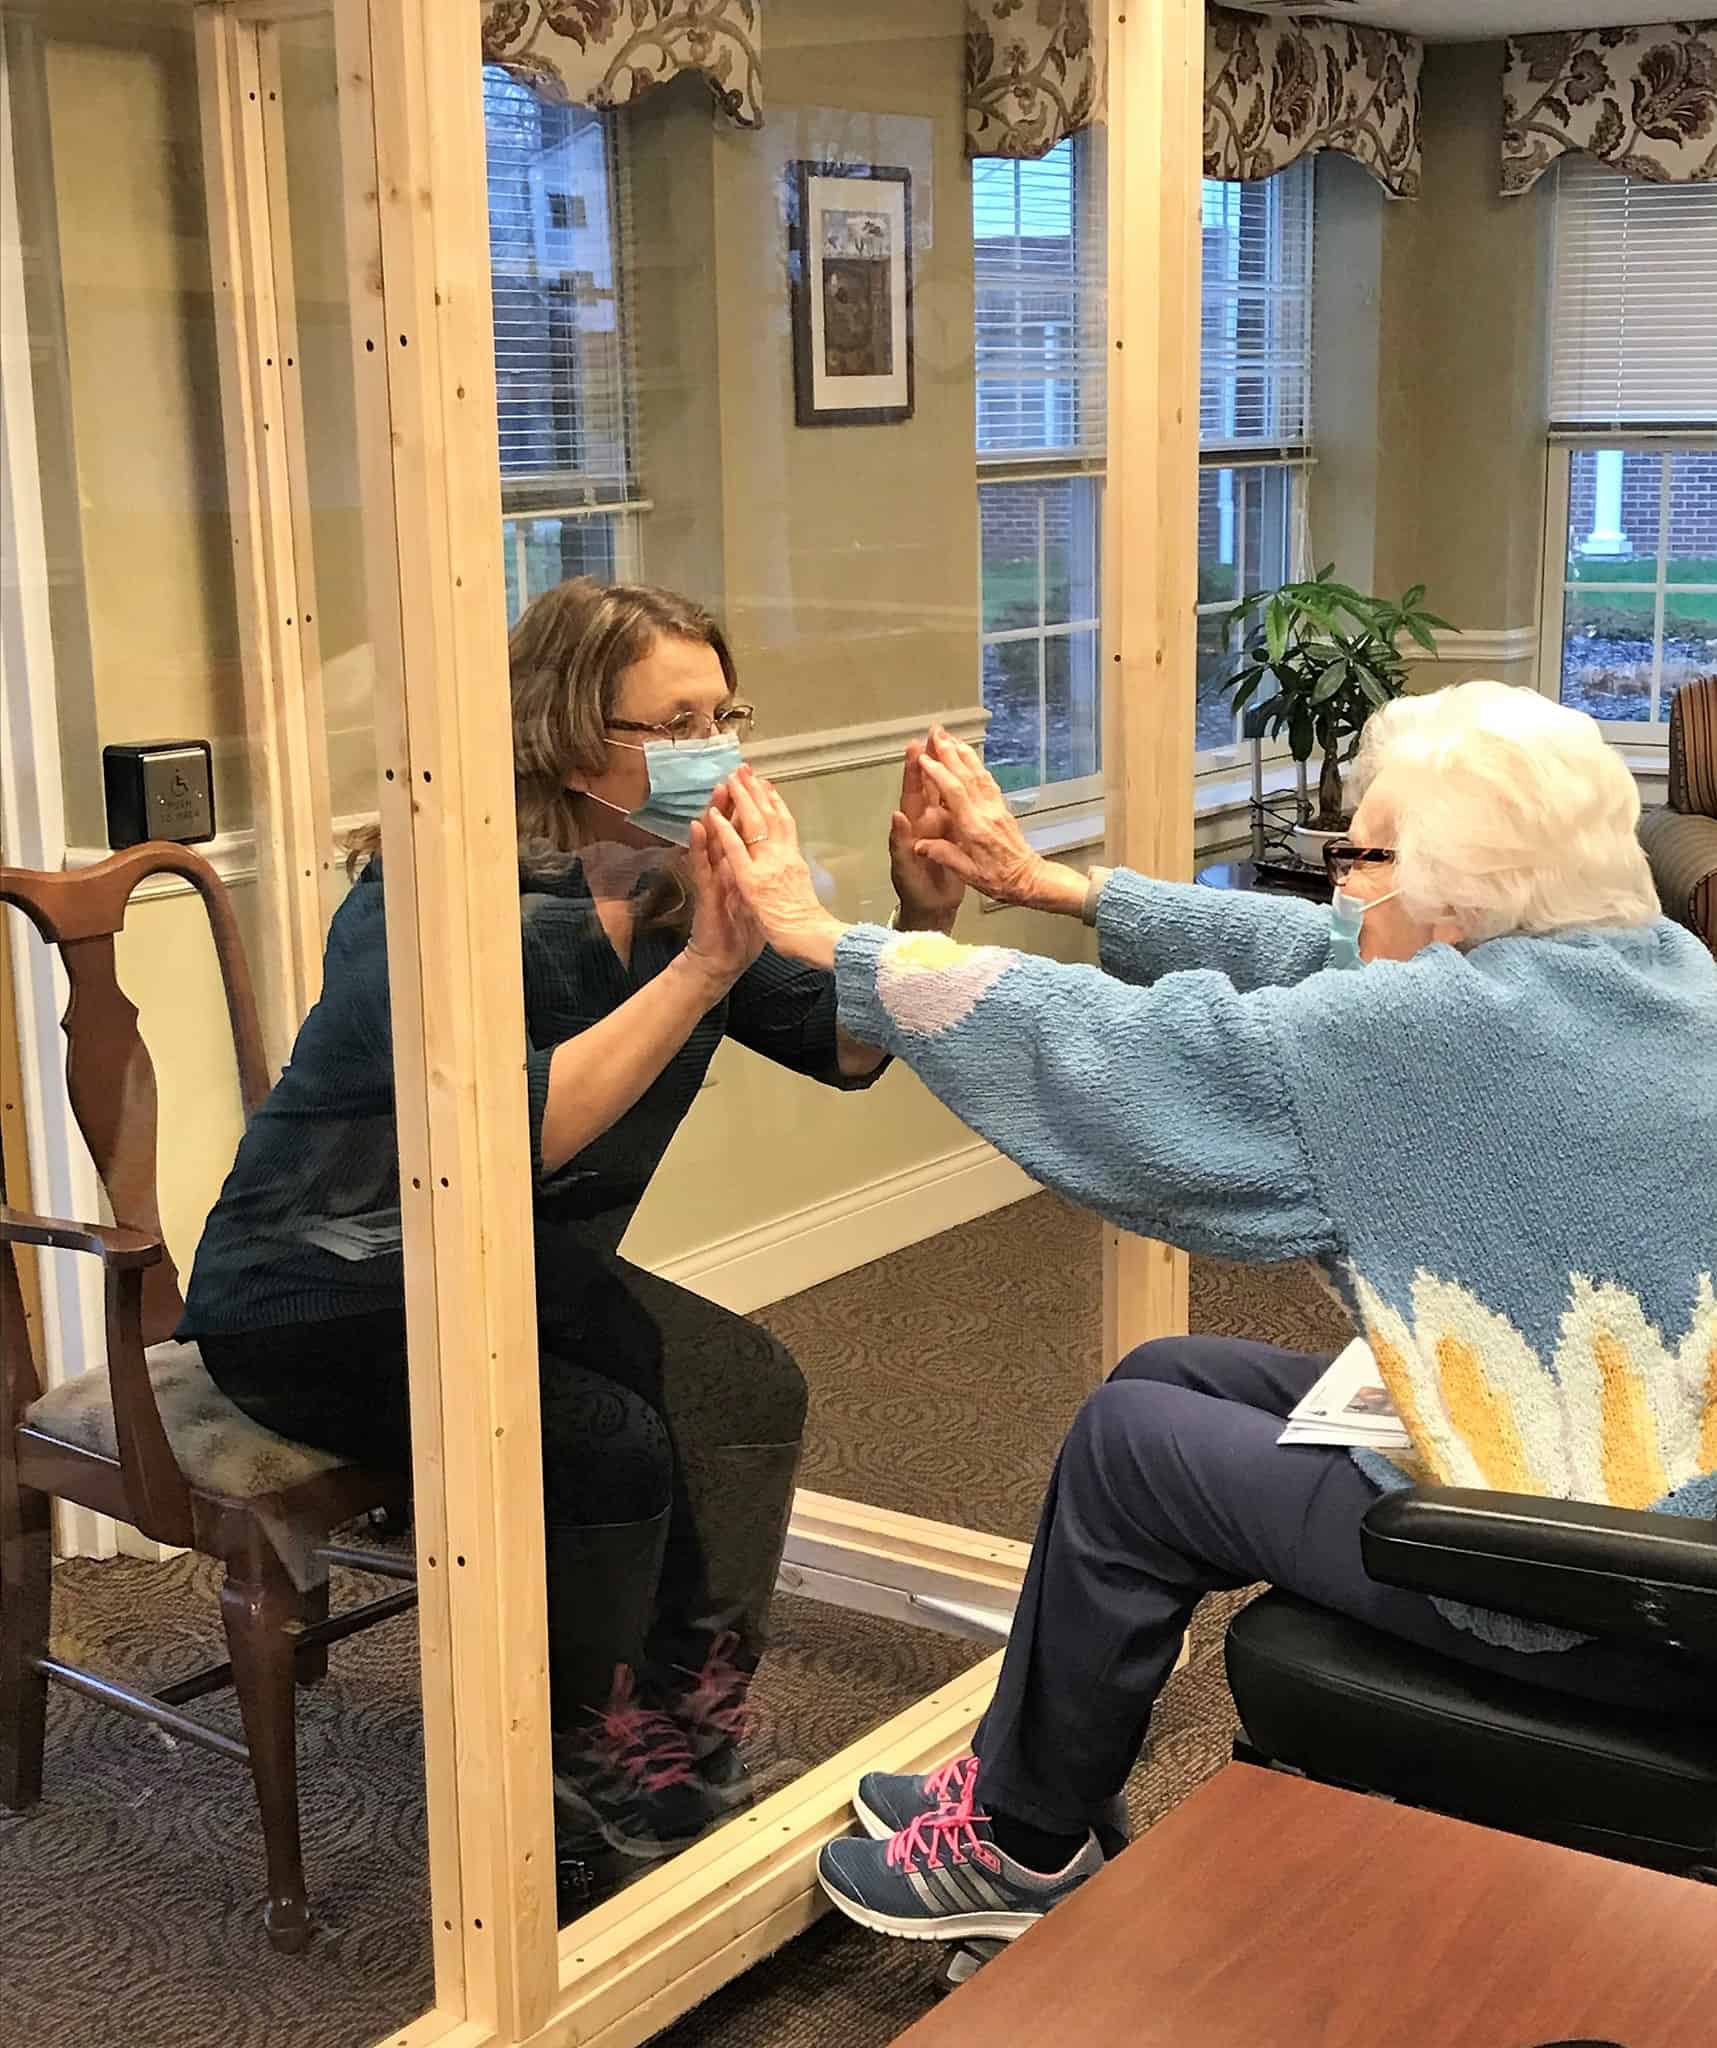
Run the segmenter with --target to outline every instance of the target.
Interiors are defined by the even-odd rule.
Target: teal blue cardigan
[[[1416,1479],[1711,1515],[1717,1499],[1717,961],[1672,922],[1501,938],[1463,950],[1433,943],[1409,960],[1327,972],[1328,915],[1296,900],[1154,882],[1117,870],[1098,903],[1101,970],[861,925],[844,935],[836,959],[841,1024],[906,1061],[952,1110],[1039,1181],[1129,1230],[1227,1260],[1316,1260],[1370,1342],[1413,1446],[1398,1465],[1363,1457],[1379,1484]]]

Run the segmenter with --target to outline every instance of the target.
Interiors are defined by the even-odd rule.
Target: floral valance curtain
[[[1102,10],[1107,0],[968,0],[966,58],[967,153],[1035,159],[1100,116],[1102,48],[1092,9]]]
[[[482,61],[500,65],[544,94],[567,102],[601,108],[621,107],[684,71],[702,72],[723,112],[740,126],[757,127],[762,122],[760,0],[482,0]]]
[[[1396,196],[1412,196],[1420,190],[1419,87],[1422,47],[1416,38],[1339,22],[1271,21],[1228,8],[1207,9],[1204,175],[1233,182],[1267,178],[1308,153],[1331,148],[1356,158]],[[967,145],[969,154],[1036,157],[1099,116],[1102,96],[1102,46],[1092,17],[1102,0],[968,0],[967,75]]]
[[[1207,11],[1204,175],[1230,181],[1263,180],[1308,154],[1331,149],[1358,160],[1394,197],[1416,197],[1420,188],[1420,79],[1423,45],[1413,36],[1332,21],[1273,21],[1214,6]]]
[[[1504,77],[1503,194],[1525,192],[1561,156],[1572,151],[1591,155],[1631,175],[1658,182],[1695,182],[1717,179],[1717,20],[1532,35],[1509,40]]]

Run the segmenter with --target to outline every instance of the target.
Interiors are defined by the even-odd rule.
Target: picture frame
[[[789,250],[796,424],[803,426],[894,424],[912,417],[914,408],[911,206],[911,173],[907,168],[800,160],[789,166]]]

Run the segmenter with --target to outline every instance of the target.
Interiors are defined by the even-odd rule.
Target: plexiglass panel
[[[0,1820],[5,2025],[23,2038],[370,2043],[433,2002],[416,1619],[411,1612],[410,1455],[396,1150],[390,1089],[388,957],[379,889],[343,924],[314,1013],[284,1075],[246,1127],[240,1071],[204,907],[186,885],[147,884],[126,914],[117,976],[137,1010],[159,1089],[158,1206],[168,1255],[178,1270],[184,1347],[152,1354],[155,1394],[183,1476],[198,1498],[192,1549],[178,1554],[119,1531],[120,1555],[69,1555],[54,1570],[54,1652],[100,1676],[162,1701],[183,1720],[163,1729],[50,1687],[43,1799]],[[210,743],[213,815],[186,833],[211,860],[237,922],[261,1002],[269,1080],[290,1050],[298,985],[285,940],[291,898],[308,894],[312,927],[323,875],[296,866],[294,812],[374,816],[370,598],[365,582],[344,238],[342,154],[329,22],[296,20],[281,31],[238,22],[228,9],[60,4],[7,10],[8,288],[21,273],[30,345],[27,362],[7,349],[8,487],[38,492],[47,539],[52,660],[15,679],[57,729],[74,865],[129,835],[111,802],[104,807],[103,751],[118,744]],[[101,1367],[108,1353],[97,1310],[93,1329],[61,1324],[46,1363],[50,1380]],[[286,727],[320,689],[327,705],[332,784],[314,758],[293,767]],[[25,479],[12,409],[27,390],[38,474]],[[72,1545],[111,1551],[115,1535],[88,1515],[66,1520]],[[374,1553],[375,1568],[329,1563],[325,1546]],[[151,803],[146,830],[173,830],[183,808]],[[385,1602],[372,1627],[343,1632],[365,1602]],[[113,1431],[111,1397],[100,1382],[88,1398]],[[146,1090],[129,1088],[123,1117],[145,1115]],[[213,1732],[216,1754],[192,1739],[185,1722]]]
[[[889,850],[907,746],[935,724],[983,745],[1021,805],[1090,801],[1099,789],[1100,367],[1102,152],[1093,134],[1054,166],[1066,189],[1037,252],[1019,219],[1005,238],[1010,332],[985,344],[986,416],[1007,418],[1006,472],[980,467],[980,244],[988,233],[965,152],[961,5],[770,0],[765,127],[737,126],[696,71],[600,112],[554,75],[559,37],[480,51],[498,407],[498,511],[511,677],[489,712],[514,761],[537,1303],[532,1379],[540,1390],[559,1913],[570,1922],[615,1898],[986,1654],[966,1617],[796,1567],[788,1533],[796,1487],[1022,1537],[1068,1416],[1097,1368],[1095,1231],[1048,1207],[991,1220],[1030,1187],[903,1070],[840,1031],[830,975],[755,946],[722,913],[686,842],[719,780],[743,755],[778,784],[820,895],[838,916],[1083,957],[1082,928],[979,905]],[[230,129],[245,152],[243,342],[227,333],[218,209],[235,198],[207,155],[209,74],[183,7],[61,8],[30,18],[44,422],[60,421],[52,486],[69,569],[55,618],[68,805],[99,844],[98,744],[189,733],[214,739],[221,856],[261,978],[298,996],[271,1050],[283,1077],[246,1132],[222,1067],[225,1021],[188,898],[151,903],[128,944],[166,1023],[151,1026],[169,1129],[163,1204],[207,1372],[250,1422],[381,1475],[391,1523],[340,1535],[413,1557],[400,1160],[387,917],[403,898],[378,849],[377,646],[397,588],[378,586],[354,353],[351,126],[330,14],[224,26]],[[317,2041],[369,2041],[431,2002],[417,1639],[406,1615],[333,1646],[326,1677],[298,1692],[300,1786],[318,1965],[274,1956],[261,1933],[262,1840],[245,1785],[129,1735],[80,1794],[104,1851],[100,1908],[193,1932],[161,1973],[169,2006],[317,2016]],[[67,1590],[106,1586],[91,1631],[141,1665],[156,1656],[149,1618],[186,1637],[214,1567],[188,1560],[68,1564]],[[46,1933],[28,2007],[39,2031],[129,1994],[130,1951],[117,1944],[69,2005]],[[1023,1321],[985,1303],[985,1260],[1025,1266],[1051,1242],[1060,1280]],[[272,720],[284,700],[310,723],[296,796]],[[247,550],[261,549],[291,607],[247,611]],[[61,1834],[42,1838],[62,1900],[92,1882]],[[1005,1358],[1005,1427],[972,1390],[977,1359]],[[308,904],[326,955],[294,966],[290,906]],[[297,870],[289,826],[309,813],[324,844],[317,874]],[[335,1610],[390,1583],[336,1566]],[[52,1735],[75,1773],[86,1709]],[[1041,255],[1055,303],[1027,303]],[[226,1943],[246,1970],[203,1971]]]

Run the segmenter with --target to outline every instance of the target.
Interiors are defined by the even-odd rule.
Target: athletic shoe
[[[720,1817],[723,1809],[696,1770],[689,1739],[672,1717],[638,1703],[632,1670],[617,1666],[608,1707],[592,1713],[590,1727],[556,1744],[554,1790],[564,1833],[570,1843],[603,1844],[627,1857],[661,1859],[692,1843]]]
[[[748,1700],[754,1665],[739,1661],[740,1638],[733,1630],[724,1630],[712,1638],[700,1668],[677,1667],[670,1685],[665,1707],[688,1741],[694,1770],[723,1811],[731,1813],[750,1803],[753,1793],[739,1745],[755,1733],[756,1715]]]
[[[1014,1940],[1102,1867],[1104,1855],[1091,1835],[1062,1871],[1048,1875],[1031,1872],[996,1847],[987,1815],[966,1806],[950,1803],[933,1814],[922,1814],[886,1842],[848,1838],[826,1844],[819,1857],[818,1876],[824,1890],[842,1914],[875,1931],[915,1941]]]
[[[885,1841],[908,1826],[921,1815],[933,1814],[946,1805],[972,1804],[979,1762],[971,1753],[956,1758],[926,1775],[902,1775],[871,1772],[861,1777],[852,1802],[857,1817],[871,1840]]]

